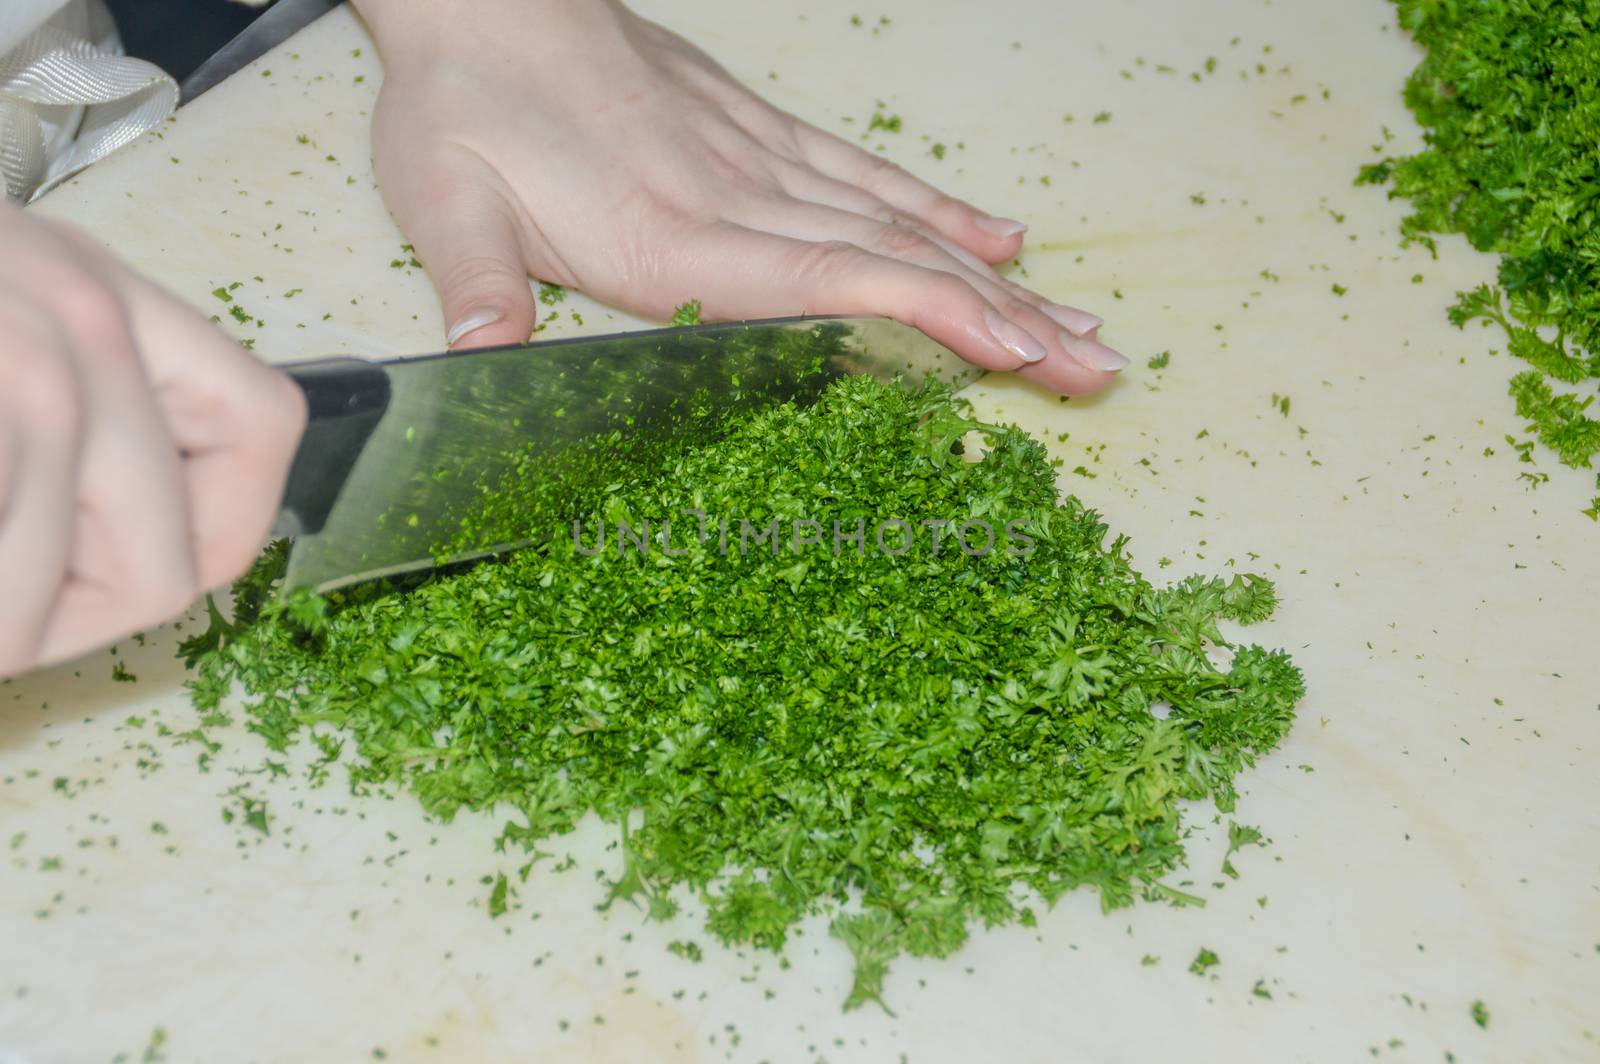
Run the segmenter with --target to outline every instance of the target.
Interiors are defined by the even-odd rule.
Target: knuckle
[[[1025,302],[1037,309],[1034,295],[1021,285],[989,269],[993,281],[1012,298]]]
[[[497,293],[512,285],[526,285],[525,277],[508,264],[495,256],[485,255],[474,255],[454,260],[441,271],[437,281],[443,290],[459,295],[472,296]]]
[[[800,119],[784,111],[773,109],[772,125],[767,138],[767,145],[784,160],[795,165],[803,165],[806,157],[801,141],[800,128],[802,124]]]
[[[968,220],[976,213],[971,206],[956,198],[941,192],[935,192],[926,209],[930,217],[938,219],[948,224]]]
[[[802,281],[810,282],[836,276],[851,269],[865,253],[857,246],[845,240],[828,240],[807,245],[797,253],[795,272]]]
[[[1013,296],[1009,296],[1000,302],[997,308],[1002,316],[1012,321],[1025,322],[1038,318],[1040,310],[1028,301]]]
[[[877,194],[890,190],[905,179],[907,173],[901,167],[889,160],[878,156],[868,156],[860,178],[859,184],[868,191]]]
[[[98,352],[109,353],[132,350],[127,312],[121,298],[107,285],[91,275],[75,271],[75,276],[58,288],[53,297],[53,303],[67,328],[75,335],[80,336]]]
[[[983,300],[980,294],[966,281],[954,274],[935,270],[927,282],[931,291],[936,294],[941,303],[950,306],[957,306]]]
[[[32,434],[43,434],[53,439],[68,440],[77,438],[83,433],[85,410],[80,382],[69,358],[41,344],[39,349],[22,358],[0,356],[0,391],[18,424]]]
[[[892,257],[925,262],[939,258],[940,250],[926,235],[909,226],[901,224],[891,224],[880,228],[874,249]]]
[[[880,203],[868,212],[869,216],[884,224],[917,228],[923,224],[921,220],[913,215],[889,205]]]
[[[664,203],[677,203],[697,215],[725,217],[740,204],[772,202],[781,196],[782,188],[773,155],[749,132],[734,126],[720,130],[716,140],[707,142],[693,160],[694,174],[671,166],[653,175],[649,187],[654,200]]]

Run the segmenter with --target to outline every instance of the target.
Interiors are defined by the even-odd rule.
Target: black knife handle
[[[339,358],[290,365],[282,368],[304,392],[308,407],[308,424],[292,463],[275,534],[305,535],[319,532],[370,437],[387,410],[392,393],[388,373],[379,365],[357,359]]]

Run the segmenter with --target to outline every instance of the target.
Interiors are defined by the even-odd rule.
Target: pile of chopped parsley
[[[1404,238],[1433,247],[1432,233],[1462,233],[1477,250],[1499,253],[1498,283],[1461,293],[1449,316],[1458,327],[1476,319],[1503,327],[1510,352],[1529,365],[1510,382],[1517,413],[1528,420],[1530,430],[1567,465],[1587,469],[1600,449],[1600,422],[1587,415],[1600,377],[1600,4],[1567,0],[1396,0],[1401,24],[1428,52],[1406,84],[1405,100],[1424,130],[1427,148],[1418,154],[1365,166],[1358,182],[1392,184],[1391,195],[1409,198],[1414,211],[1403,223]],[[1586,513],[1600,521],[1599,494]]]
[[[1249,575],[1153,586],[1131,568],[1122,539],[1075,499],[1060,500],[1044,446],[1015,428],[982,424],[941,384],[906,390],[865,377],[842,377],[809,407],[788,403],[748,413],[719,438],[665,459],[656,471],[612,482],[580,538],[563,530],[533,548],[396,585],[363,585],[325,597],[273,592],[285,552],[274,547],[236,590],[235,618],[190,643],[195,703],[217,715],[242,691],[249,726],[277,749],[312,741],[331,763],[343,742],[354,789],[404,788],[444,821],[461,809],[512,811],[499,843],[534,849],[592,811],[617,828],[623,863],[605,902],[628,901],[666,919],[691,895],[703,902],[708,932],[723,943],[780,950],[802,917],[821,914],[856,957],[849,1006],[882,999],[883,976],[896,955],[948,956],[975,927],[1034,921],[1033,907],[1090,886],[1107,909],[1143,898],[1198,902],[1167,881],[1184,863],[1183,799],[1234,808],[1236,775],[1283,739],[1305,688],[1285,653],[1229,643],[1218,621],[1259,622],[1276,607],[1271,582]],[[684,517],[670,531],[671,554],[626,543],[593,554],[599,522],[640,524],[690,509],[758,527],[812,519],[825,529],[823,543],[735,550]],[[951,529],[973,519],[1019,531],[1011,547],[963,550]],[[914,527],[911,550],[876,550],[872,528],[892,518]],[[495,880],[488,909],[498,916],[518,890],[515,876]],[[864,550],[847,538],[835,551],[833,522],[847,532],[866,526]]]

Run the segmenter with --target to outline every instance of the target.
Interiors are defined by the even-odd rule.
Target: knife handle
[[[293,460],[274,535],[310,535],[320,531],[363,449],[388,408],[392,389],[387,372],[379,365],[350,357],[294,364],[283,369],[305,394],[308,410],[308,423]]]

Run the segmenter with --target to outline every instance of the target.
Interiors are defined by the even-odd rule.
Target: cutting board
[[[842,1013],[850,959],[819,923],[805,926],[782,967],[769,955],[716,948],[690,912],[661,925],[626,907],[599,914],[600,876],[620,870],[614,835],[597,823],[554,843],[501,918],[489,918],[483,879],[521,863],[493,850],[497,816],[429,822],[405,794],[352,796],[338,773],[322,787],[264,771],[265,748],[239,724],[212,732],[217,751],[172,738],[192,728],[171,628],[0,687],[0,1061],[91,1061],[154,1050],[172,1060],[1039,1061],[1600,1060],[1600,689],[1593,662],[1600,617],[1600,529],[1582,514],[1594,482],[1537,450],[1525,465],[1506,438],[1525,438],[1504,390],[1515,366],[1493,333],[1445,323],[1453,291],[1492,277],[1493,262],[1452,239],[1431,254],[1397,246],[1403,206],[1351,183],[1360,164],[1420,141],[1398,93],[1418,54],[1381,0],[958,4],[646,0],[640,9],[682,31],[779,104],[828,129],[859,138],[875,110],[902,116],[903,129],[864,142],[957,194],[1033,225],[1013,276],[1052,297],[1097,311],[1133,365],[1104,397],[1064,403],[1005,377],[972,388],[980,414],[1022,424],[1061,458],[1061,486],[1102,511],[1154,579],[1252,569],[1277,579],[1284,608],[1252,638],[1291,650],[1310,688],[1288,742],[1242,778],[1238,817],[1271,841],[1233,856],[1239,879],[1220,874],[1227,818],[1193,807],[1186,879],[1204,909],[1144,905],[1103,915],[1087,892],[1067,897],[1032,929],[979,930],[954,958],[896,963],[883,1010]],[[73,220],[273,360],[436,350],[444,328],[428,279],[412,267],[371,178],[366,127],[381,73],[369,36],[349,11],[336,12],[201,99],[161,130],[50,195],[35,210]],[[574,296],[541,336],[602,332],[644,324]],[[237,281],[244,326],[208,293]],[[265,800],[265,834],[250,824],[240,793]],[[685,938],[706,947],[700,964],[666,952]],[[1221,960],[1202,976],[1187,969],[1202,946]]]

